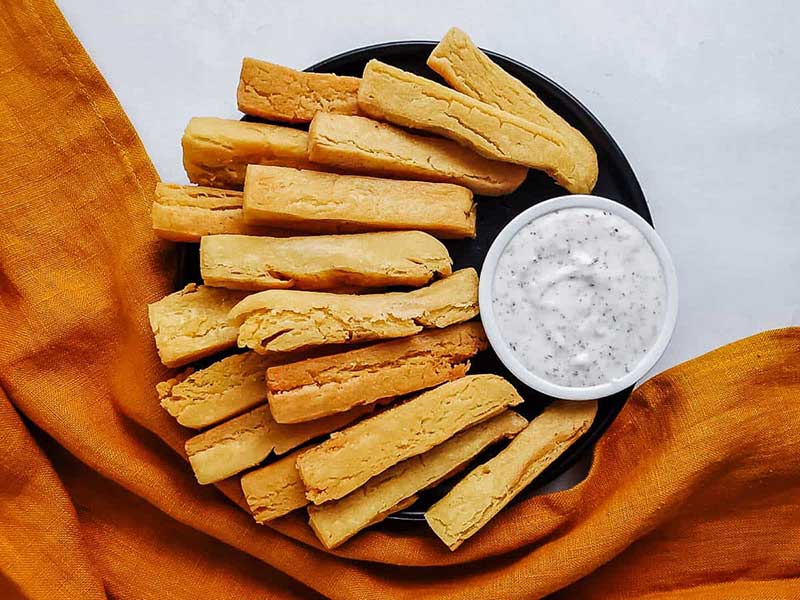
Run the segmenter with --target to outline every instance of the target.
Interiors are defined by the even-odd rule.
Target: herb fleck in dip
[[[510,241],[499,260],[493,283],[493,310],[501,335],[520,361],[533,373],[555,384],[572,387],[585,387],[615,381],[633,369],[655,342],[665,317],[666,288],[663,270],[655,252],[640,231],[625,220],[607,211],[589,208],[568,208],[541,216],[522,228]]]

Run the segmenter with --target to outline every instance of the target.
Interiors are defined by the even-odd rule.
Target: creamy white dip
[[[590,208],[569,208],[549,213],[535,219],[516,233],[502,253],[494,276],[492,308],[502,337],[517,357],[531,372],[552,383],[572,387],[585,387],[615,381],[631,371],[655,342],[665,318],[666,290],[664,273],[657,255],[639,229],[611,212]]]

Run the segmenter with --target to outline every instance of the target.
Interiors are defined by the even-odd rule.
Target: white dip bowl
[[[557,398],[573,400],[588,400],[609,396],[635,384],[651,369],[663,353],[673,333],[677,317],[678,303],[678,291],[677,278],[673,262],[661,238],[647,222],[627,207],[605,198],[588,195],[569,195],[544,201],[520,213],[501,231],[490,247],[483,264],[480,278],[479,295],[482,322],[491,346],[503,364],[521,381],[533,389]],[[523,363],[502,336],[494,311],[494,292],[495,276],[499,261],[509,243],[521,229],[546,214],[571,208],[588,208],[610,212],[636,228],[650,245],[662,267],[666,291],[664,318],[654,342],[624,376],[600,384],[582,387],[571,387],[552,382],[532,372]]]

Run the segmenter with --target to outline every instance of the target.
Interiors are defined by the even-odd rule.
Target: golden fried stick
[[[392,230],[420,230],[444,238],[475,237],[475,204],[470,190],[453,184],[406,181],[351,175],[342,175],[308,170],[252,165],[247,168],[243,202],[245,220],[252,224],[266,224],[300,232],[319,233],[345,233]]]
[[[488,345],[481,323],[468,322],[441,329],[427,330],[413,336],[376,344],[342,353],[320,357],[269,368],[266,377],[269,402],[273,416],[279,423],[295,423],[322,417],[385,398],[391,398],[428,388],[464,376],[469,368],[469,358]]]
[[[191,119],[184,132],[182,142],[184,168],[191,182],[212,187],[240,189],[244,183],[245,171],[248,164],[277,165],[305,168],[311,167],[307,157],[307,133],[293,128],[267,124],[207,117],[197,117]]]
[[[257,523],[264,523],[289,513],[308,504],[305,494],[305,488],[296,469],[296,459],[303,450],[301,449],[290,454],[270,464],[243,475],[241,479],[241,486],[247,503]]]
[[[246,300],[233,307],[228,316],[231,326],[239,327],[238,342],[240,347],[248,347],[260,353],[285,352],[328,344],[351,343],[408,336],[419,332],[424,328],[441,328],[470,319],[478,314],[478,276],[473,268],[458,270],[448,277],[411,292],[396,292],[380,294],[351,295],[289,290],[268,290],[251,295]]]
[[[265,383],[265,372],[268,365],[274,362],[275,358],[263,356],[253,352],[247,352],[227,357],[214,363],[207,368],[196,371],[189,370],[175,378],[158,384],[157,389],[161,405],[183,426],[198,429],[210,426],[265,402],[267,395]]]
[[[244,113],[267,119],[297,123],[309,122],[318,111],[348,114],[358,114],[357,93],[360,79],[355,77],[338,76],[333,74],[304,72],[252,58],[244,58],[237,93],[238,108]]]
[[[417,231],[398,231],[342,235],[331,235],[279,238],[232,235],[207,236],[202,239],[200,247],[201,274],[206,285],[249,290],[284,289],[317,290],[330,290],[345,287],[368,288],[392,286],[419,286],[427,284],[436,276],[451,275],[451,259],[445,246],[430,235]]]
[[[337,171],[356,172],[392,178],[453,183],[469,188],[475,193],[487,196],[499,196],[513,192],[522,184],[527,174],[527,167],[489,160],[453,141],[410,133],[402,129],[364,117],[317,113],[310,126],[308,143],[309,157],[312,161]]]
[[[442,77],[451,86],[460,92],[513,114],[535,124],[559,132],[567,142],[567,147],[574,160],[574,170],[555,170],[549,174],[563,187],[573,193],[590,193],[594,188],[598,175],[597,155],[591,143],[576,129],[550,108],[528,87],[505,71],[474,45],[466,33],[457,28],[451,28],[432,52],[427,61],[428,66]]]
[[[199,242],[202,236],[214,234],[233,234],[287,236],[287,233],[279,229],[262,226],[249,225],[244,222],[242,208],[242,192],[201,186],[158,183],[155,188],[154,199],[151,211],[153,230],[159,238],[177,242]]]
[[[235,346],[237,338],[237,328],[229,324],[227,317],[230,310],[248,294],[244,292],[189,284],[182,290],[175,292],[148,306],[149,319],[159,355],[163,364],[169,367],[177,367],[210,355],[222,350]]]

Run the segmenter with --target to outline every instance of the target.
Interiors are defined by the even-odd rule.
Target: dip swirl
[[[641,232],[626,220],[610,212],[594,208],[570,208],[551,212],[537,218],[519,230],[506,246],[498,262],[493,281],[492,309],[502,338],[525,367],[541,378],[555,384],[571,387],[587,387],[615,381],[630,372],[654,344],[665,319],[666,287],[664,271],[655,252]]]

